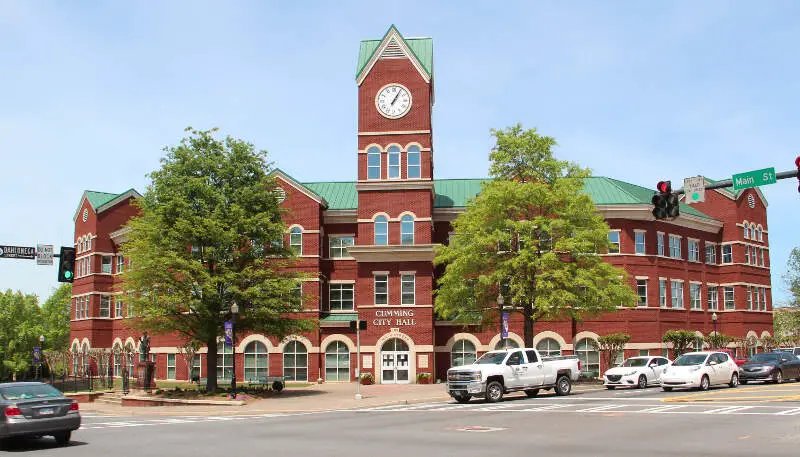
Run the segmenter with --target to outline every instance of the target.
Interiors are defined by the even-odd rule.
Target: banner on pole
[[[509,324],[508,320],[509,314],[507,313],[502,313],[502,328],[501,337],[504,339],[508,338],[509,328]]]
[[[224,322],[224,331],[225,345],[232,346],[233,344],[232,335],[233,337],[233,324],[231,321],[228,321]]]

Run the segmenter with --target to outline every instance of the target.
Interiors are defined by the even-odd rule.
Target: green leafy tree
[[[787,270],[783,277],[787,284],[791,296],[790,299],[789,306],[793,307],[800,308],[800,248],[796,247],[791,252],[787,264]]]
[[[14,379],[19,375],[31,369],[33,361],[33,347],[39,346],[39,338],[44,332],[44,326],[42,320],[42,311],[38,304],[37,296],[8,290],[0,295],[0,380]]]
[[[632,339],[630,334],[619,332],[621,333],[614,333],[598,337],[597,341],[592,340],[592,343],[596,350],[602,353],[607,367],[611,367],[623,351],[625,345]]]
[[[671,343],[673,348],[674,354],[676,358],[692,349],[698,337],[693,331],[685,330],[668,330],[664,335],[662,340],[666,343]]]
[[[491,130],[497,142],[489,155],[491,179],[484,183],[480,193],[455,220],[450,244],[437,249],[435,263],[445,267],[436,291],[435,310],[442,317],[466,324],[488,325],[499,322],[500,309],[495,303],[500,293],[511,311],[524,314],[524,345],[532,346],[534,321],[546,318],[575,318],[580,320],[587,316],[615,310],[618,305],[635,305],[636,297],[624,271],[605,262],[597,254],[609,250],[608,226],[588,195],[582,192],[583,179],[590,176],[590,172],[574,164],[555,159],[551,150],[557,144],[553,138],[539,135],[535,129],[524,130],[520,124],[504,130]]]
[[[729,335],[718,333],[711,333],[703,337],[705,343],[711,348],[715,349],[722,348],[726,348],[730,343],[735,341],[735,338]]]
[[[42,306],[42,313],[45,341],[43,348],[45,350],[54,350],[67,349],[69,344],[70,322],[70,308],[72,289],[72,284],[66,283],[60,286],[45,302]]]
[[[223,335],[223,323],[231,318],[230,309],[234,301],[240,309],[236,332],[255,331],[280,337],[312,328],[310,321],[296,318],[301,298],[296,292],[302,277],[293,267],[293,253],[283,243],[285,229],[266,152],[255,150],[252,144],[230,137],[220,140],[214,137],[214,131],[189,130],[190,134],[176,146],[166,148],[161,168],[149,175],[152,181],[142,198],[136,201],[141,213],[129,222],[128,239],[122,249],[133,265],[124,274],[123,289],[131,293],[136,314],[133,327],[156,334],[177,332],[187,341],[205,344],[210,356],[206,358],[207,387],[216,391],[218,338]]]
[[[764,347],[767,352],[771,351],[777,347],[778,347],[778,342],[779,342],[775,337],[768,335],[761,337],[761,343]]]

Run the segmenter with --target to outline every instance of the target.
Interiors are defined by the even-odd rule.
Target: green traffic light
[[[65,271],[64,273],[64,277],[67,279],[71,279],[73,277],[73,273],[70,271]]]

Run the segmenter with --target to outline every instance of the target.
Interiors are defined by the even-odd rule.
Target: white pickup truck
[[[542,358],[535,348],[517,348],[505,350],[498,350],[487,352],[472,364],[450,368],[447,374],[447,391],[458,403],[467,403],[474,396],[484,396],[487,402],[499,402],[505,393],[516,391],[523,391],[530,397],[536,396],[540,390],[555,389],[556,395],[569,395],[572,382],[578,379],[580,372],[580,364],[576,356]]]

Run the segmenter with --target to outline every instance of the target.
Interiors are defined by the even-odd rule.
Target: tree
[[[787,270],[782,278],[786,281],[791,296],[790,299],[789,306],[793,307],[800,308],[800,247],[795,247],[790,254],[787,263]]]
[[[551,148],[556,144],[553,138],[539,135],[535,129],[524,130],[520,124],[504,130],[491,130],[497,142],[490,154],[490,179],[483,184],[480,194],[468,203],[466,210],[455,219],[450,244],[437,249],[435,264],[445,267],[436,292],[435,309],[439,316],[466,324],[486,324],[499,322],[500,309],[495,305],[498,294],[502,294],[511,310],[524,315],[524,343],[532,347],[534,321],[545,318],[575,318],[580,320],[589,315],[615,310],[618,305],[634,305],[636,297],[624,271],[605,262],[597,253],[607,252],[609,227],[583,189],[583,179],[590,176],[590,172],[571,163],[554,158]]]
[[[774,310],[773,315],[775,334],[777,338],[788,341],[800,340],[800,307],[790,307],[788,308],[779,308]]]
[[[66,283],[60,286],[45,302],[42,306],[42,316],[44,324],[44,330],[43,335],[46,337],[44,347],[45,350],[50,350],[67,349],[69,344],[70,322],[70,308],[72,289],[72,284]]]
[[[694,345],[698,337],[693,331],[685,330],[668,330],[664,335],[662,340],[666,343],[671,343],[673,348],[674,354],[676,358],[682,354],[688,352]]]
[[[188,375],[188,379],[191,381],[195,379],[193,371],[193,365],[195,357],[201,346],[197,341],[187,341],[185,344],[177,348],[178,352],[180,355],[186,366]]]
[[[768,335],[766,335],[761,338],[761,343],[764,347],[766,352],[770,352],[778,346],[778,342],[775,337]]]
[[[619,354],[623,353],[624,347],[631,339],[631,335],[626,333],[614,333],[598,337],[597,341],[592,340],[592,343],[597,351],[603,353],[605,364],[606,362],[606,367],[612,367]]]
[[[735,341],[735,338],[729,335],[718,333],[710,333],[703,338],[705,343],[707,343],[709,347],[713,349],[722,348],[727,348],[728,344]]]
[[[38,304],[38,296],[8,290],[0,295],[0,380],[15,379],[17,375],[26,372],[31,369],[33,361],[33,347],[39,346],[39,337],[45,332],[41,317],[42,311]]]
[[[290,316],[299,309],[300,298],[296,291],[300,284],[301,274],[291,269],[294,253],[283,244],[285,226],[275,193],[276,183],[270,175],[271,167],[265,151],[256,151],[252,144],[230,137],[220,140],[213,136],[214,131],[189,130],[190,134],[176,146],[166,148],[161,168],[149,175],[152,181],[142,198],[136,201],[141,214],[130,220],[128,239],[121,249],[133,265],[123,275],[123,290],[133,292],[132,300],[136,314],[133,327],[156,334],[177,332],[187,340],[201,342],[207,346],[209,355],[206,359],[207,386],[210,391],[217,389],[217,342],[223,331],[223,323],[231,318],[229,311],[234,301],[240,307],[237,332],[256,331],[280,337],[312,328],[309,321]]]

